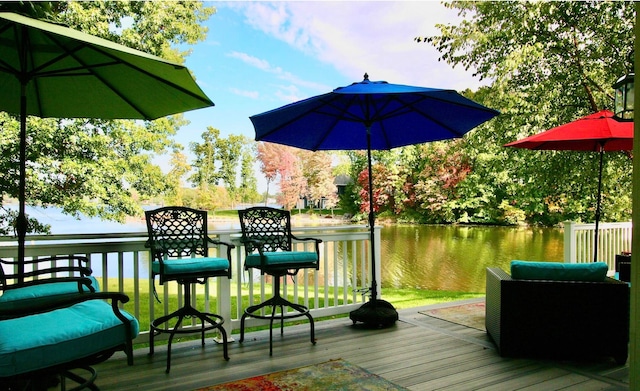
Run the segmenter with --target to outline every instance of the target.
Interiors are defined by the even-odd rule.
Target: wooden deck
[[[341,358],[366,369],[411,390],[628,390],[628,365],[622,367],[607,359],[597,362],[580,362],[501,358],[485,332],[427,316],[419,312],[432,307],[423,307],[398,311],[401,319],[394,326],[383,329],[365,329],[361,326],[353,326],[348,318],[316,322],[317,345],[310,344],[308,324],[285,327],[284,338],[274,332],[274,355],[270,358],[268,350],[268,330],[247,334],[244,344],[234,342],[229,345],[230,362],[222,358],[222,347],[208,339],[203,349],[198,341],[174,343],[171,374],[165,374],[166,350],[164,346],[157,347],[154,357],[147,357],[148,348],[136,349],[134,366],[127,366],[123,354],[119,353],[107,361],[95,367],[98,371],[97,384],[102,391],[117,390],[171,390],[188,391],[200,387]]]

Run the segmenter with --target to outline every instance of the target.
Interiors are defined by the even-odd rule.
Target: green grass
[[[404,289],[382,288],[382,297],[394,305],[398,309],[412,308],[446,302],[485,297],[485,293],[474,293],[451,291],[412,289]]]
[[[477,293],[431,290],[383,288],[382,293],[383,299],[393,304],[396,309],[401,309],[417,307],[445,302],[484,297],[484,293]],[[139,313],[138,318],[141,330],[149,330],[149,302],[150,298],[148,293],[141,293],[139,297]],[[124,279],[124,293],[128,294],[131,300],[124,305],[124,309],[133,314],[135,307],[133,289],[133,279]],[[168,304],[170,312],[179,306],[175,284],[172,283],[168,297]],[[197,308],[204,308],[204,286],[197,286]],[[243,286],[241,291],[243,296],[242,303],[242,308],[249,307],[248,286]],[[210,290],[210,305],[212,309],[216,308],[215,286],[211,283]],[[165,303],[159,303],[152,297],[154,305],[154,311],[156,315],[162,314]],[[314,318],[318,321],[347,317],[348,313],[333,316]],[[109,291],[119,291],[117,279],[112,279],[109,284]],[[329,306],[334,306],[334,288],[328,288]],[[325,303],[323,288],[319,288],[319,307],[324,307]],[[254,290],[254,303],[260,302],[259,285],[255,285]],[[288,325],[306,323],[306,317],[285,322]],[[232,294],[232,314],[237,312],[236,296]],[[268,326],[246,328],[246,332],[255,331],[268,328]],[[156,287],[162,301],[164,287],[156,283]],[[338,302],[342,304],[343,288],[338,288]],[[303,290],[299,289],[299,301],[302,305]],[[237,292],[237,286],[232,283],[231,292]],[[186,340],[199,337],[195,334],[192,338],[188,337],[180,339]],[[137,349],[148,345],[148,344],[135,345]],[[314,301],[310,299],[310,307],[314,309]],[[267,297],[271,291],[267,287]],[[293,296],[289,295],[289,300],[293,300]],[[240,331],[234,330],[234,334]]]
[[[398,309],[410,308],[439,303],[473,298],[484,297],[483,293],[474,293],[450,291],[411,289],[382,288],[382,297],[391,303]],[[150,294],[142,292],[139,297],[140,319],[142,330],[148,330],[149,306]],[[124,293],[128,294],[132,300],[123,307],[128,311],[133,313],[134,309],[133,279],[124,279]],[[170,309],[177,308],[178,304],[178,298],[174,285],[170,290],[168,305]],[[242,289],[242,308],[246,308],[249,304],[249,293],[248,286],[244,285]],[[201,285],[197,287],[197,303],[201,309],[204,305],[204,289]],[[213,309],[216,304],[215,287],[212,283],[210,287],[210,304]],[[164,303],[158,303],[153,297],[154,305],[155,314],[163,313]],[[320,287],[319,292],[319,307],[325,307],[324,288]],[[329,306],[334,306],[334,288],[329,288],[328,296]],[[119,291],[117,280],[109,282],[109,291]],[[260,298],[258,284],[254,288],[254,303],[259,302]],[[343,288],[338,288],[337,296],[339,304],[343,304]],[[232,313],[236,313],[236,296],[232,294]],[[163,286],[156,284],[161,300],[163,300]],[[299,292],[299,300],[302,304],[303,291],[300,287]],[[231,292],[235,293],[237,289],[236,285],[232,283]],[[313,308],[313,300],[310,301],[311,308]],[[293,300],[291,293],[288,299]],[[267,296],[270,291],[267,287]]]

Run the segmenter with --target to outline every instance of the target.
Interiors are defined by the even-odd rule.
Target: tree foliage
[[[214,193],[213,197],[202,195],[198,198],[203,201],[195,206],[205,209],[212,210],[218,208],[224,204],[220,202],[220,198],[214,196],[223,187],[225,198],[232,203],[238,201],[240,197],[256,199],[257,187],[255,178],[248,168],[247,154],[251,148],[245,136],[230,135],[226,138],[220,137],[220,130],[208,126],[206,132],[202,133],[202,143],[192,142],[190,147],[195,156],[192,166],[194,170],[189,181],[202,193]],[[239,188],[238,183],[239,179],[241,183]],[[238,191],[242,188],[242,194]]]
[[[597,188],[597,154],[561,151],[532,151],[504,148],[504,144],[576,119],[593,112],[613,106],[611,85],[626,72],[628,55],[633,46],[634,8],[630,2],[537,2],[511,1],[507,2],[453,2],[446,5],[458,10],[464,21],[455,25],[438,25],[440,35],[415,39],[431,43],[441,54],[441,59],[452,65],[473,69],[477,76],[488,81],[489,85],[473,93],[465,90],[465,95],[501,112],[500,116],[466,135],[460,151],[471,166],[465,179],[458,184],[457,197],[446,203],[453,213],[451,217],[460,221],[517,223],[522,221],[550,225],[566,220],[593,221]],[[605,158],[603,197],[603,210],[609,219],[624,219],[630,217],[631,163],[624,154],[608,153]]]

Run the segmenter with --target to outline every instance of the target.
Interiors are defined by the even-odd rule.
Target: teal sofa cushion
[[[111,305],[101,300],[90,300],[69,307],[24,317],[0,321],[0,377],[7,377],[42,369],[80,359],[121,345],[126,341],[125,326],[114,314]],[[139,332],[139,325],[137,320],[125,311],[121,311],[131,322],[132,337],[135,338]]]
[[[281,266],[307,264],[312,264],[318,262],[318,256],[316,252],[293,251],[295,252],[264,252],[265,264],[271,266]],[[246,257],[245,264],[248,267],[259,267],[262,265],[261,260],[261,256],[258,254],[252,254]]]
[[[29,286],[3,291],[0,297],[0,303],[26,299],[32,299],[73,293],[78,292],[78,282],[74,281],[72,282],[55,282]],[[100,291],[98,282],[92,275],[85,278],[91,279],[91,284],[95,289],[96,293]],[[88,286],[82,285],[84,292],[89,292]]]
[[[603,262],[598,262],[579,264],[571,263],[549,262],[540,262],[515,260],[511,262],[511,275],[512,279],[529,280],[575,281],[600,282],[605,280],[608,270],[607,264]]]
[[[227,270],[229,267],[229,262],[226,258],[208,257],[202,257],[198,258],[167,259],[163,261],[164,267],[164,276],[177,275],[204,272],[210,272]],[[160,264],[158,261],[154,261],[152,266],[154,273],[160,273]]]

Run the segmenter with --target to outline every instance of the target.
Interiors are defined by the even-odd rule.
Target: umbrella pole
[[[16,226],[18,237],[18,282],[21,283],[24,281],[24,275],[25,243],[27,227],[27,221],[25,209],[26,199],[26,104],[26,86],[24,81],[21,87],[20,109],[21,113],[20,115],[19,156],[19,211]]]
[[[377,291],[376,268],[375,235],[375,216],[373,194],[372,166],[371,147],[371,140],[369,127],[367,127],[367,147],[368,175],[369,197],[369,209],[368,222],[370,230],[370,243],[372,279],[371,296],[371,300],[374,300],[378,298]]]
[[[398,314],[392,304],[384,300],[378,299],[378,295],[376,274],[375,239],[375,217],[373,201],[372,159],[371,156],[371,141],[370,126],[367,125],[366,133],[367,137],[368,178],[369,192],[369,215],[368,220],[370,232],[370,245],[371,261],[372,285],[370,290],[371,294],[370,300],[358,309],[351,312],[350,317],[354,324],[359,321],[363,323],[378,326],[390,326],[398,320]]]
[[[601,195],[602,179],[603,163],[604,149],[604,145],[600,144],[599,169],[598,186],[597,197],[597,201],[595,219],[595,225],[594,248],[594,262],[598,262],[598,251],[599,229],[599,224],[601,209]]]

